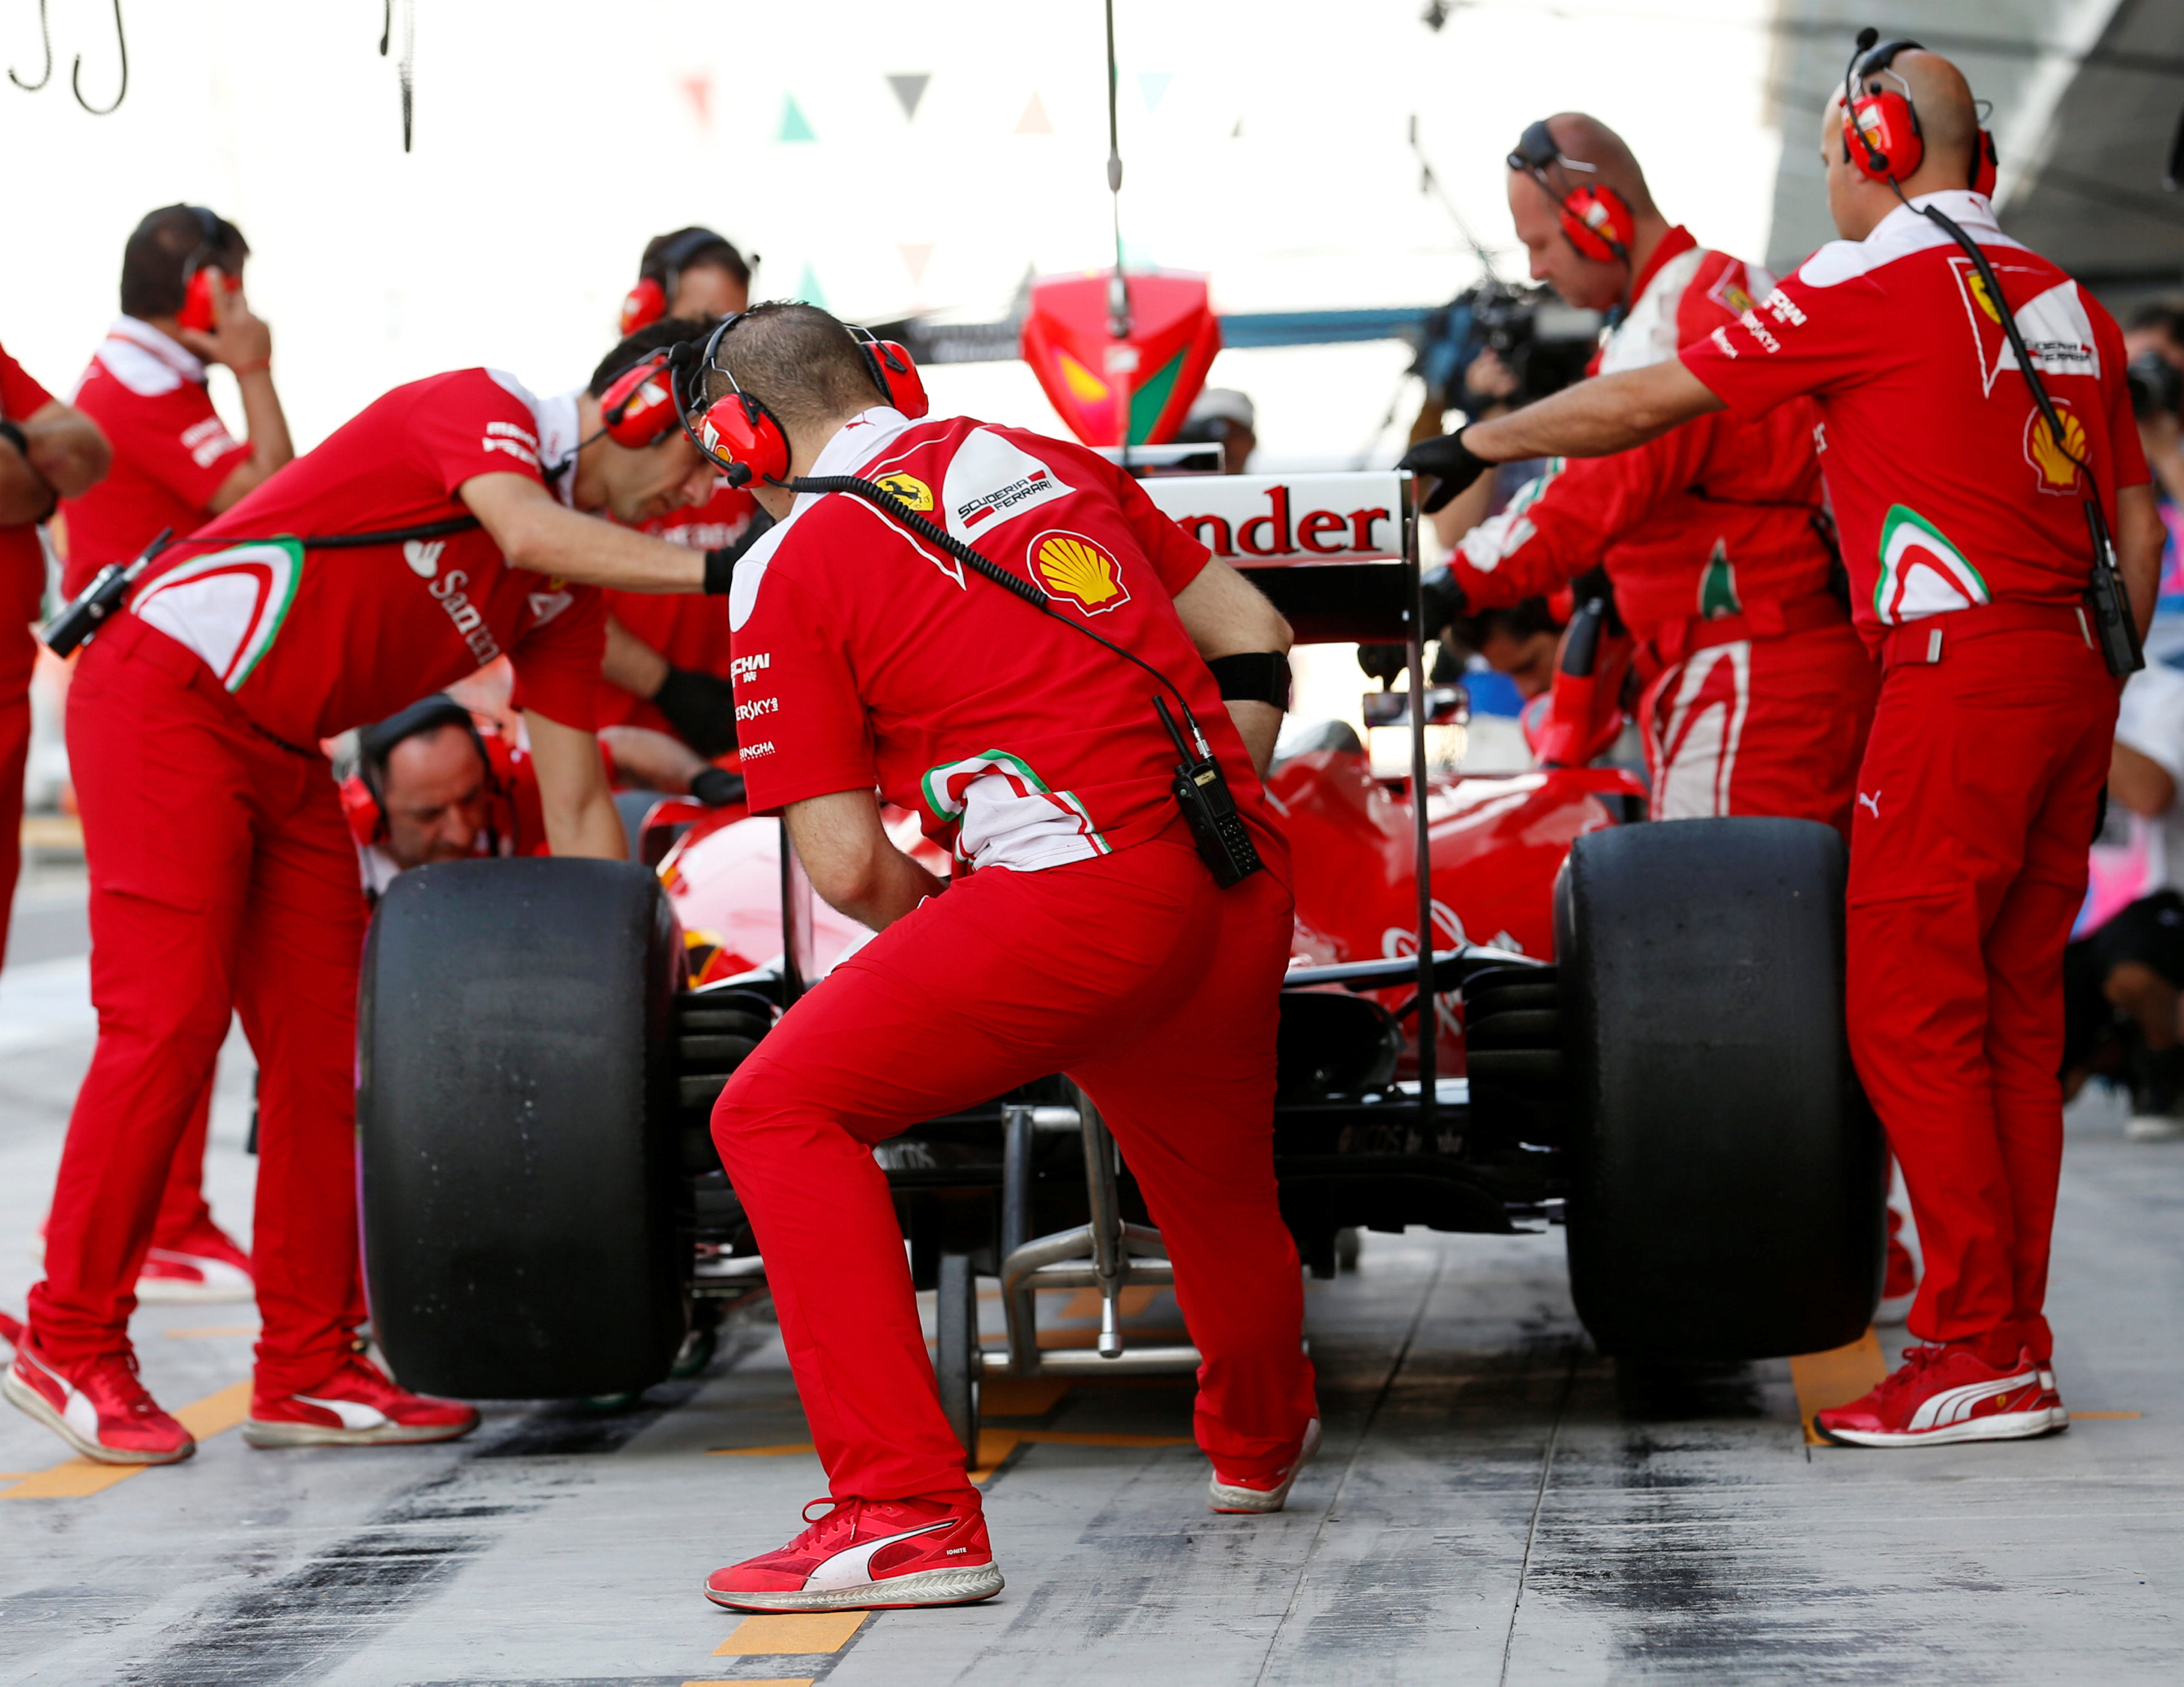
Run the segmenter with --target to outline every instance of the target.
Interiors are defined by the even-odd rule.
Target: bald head
[[[1642,170],[1626,142],[1613,130],[1586,113],[1557,113],[1546,121],[1562,157],[1571,161],[1572,167],[1548,169],[1547,175],[1566,191],[1587,185],[1613,188],[1636,214],[1644,214],[1656,211]],[[1592,166],[1589,170],[1573,167],[1580,164]]]
[[[1918,167],[1897,180],[1905,198],[1970,186],[1980,123],[1970,86],[1955,64],[1939,54],[1919,47],[1900,53],[1886,69],[1859,78],[1854,85],[1856,94],[1892,92],[1908,97],[1915,109],[1923,149]],[[1847,238],[1861,239],[1899,203],[1889,183],[1866,177],[1852,159],[1863,150],[1844,133],[1841,88],[1831,94],[1823,124],[1822,153],[1828,173],[1830,209],[1839,230]]]

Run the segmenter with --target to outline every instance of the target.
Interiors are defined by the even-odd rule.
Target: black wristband
[[[27,462],[31,453],[27,438],[20,427],[13,421],[0,417],[0,437],[8,440]]]
[[[1213,674],[1223,701],[1253,701],[1268,704],[1286,713],[1291,702],[1291,674],[1286,653],[1257,652],[1223,656],[1209,660],[1207,665]]]
[[[717,808],[743,804],[746,799],[745,780],[741,777],[717,766],[709,766],[690,779],[689,788],[691,797],[710,807]]]

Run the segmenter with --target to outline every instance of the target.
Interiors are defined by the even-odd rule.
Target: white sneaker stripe
[[[870,1559],[881,1548],[897,1542],[950,1528],[957,1520],[951,1516],[925,1526],[866,1541],[831,1556],[818,1565],[806,1579],[805,1591],[818,1591],[863,1584],[871,1582]]]
[[[2037,1381],[2036,1372],[2028,1372],[2013,1377],[1948,1389],[1930,1397],[1917,1407],[1906,1428],[1914,1431],[1944,1427],[1958,1423],[1971,1416],[1979,1401],[1988,1395],[2004,1395]]]
[[[336,1399],[321,1399],[298,1395],[292,1396],[299,1403],[329,1411],[339,1418],[343,1428],[348,1430],[370,1429],[385,1424],[391,1421],[376,1408],[365,1403]]]

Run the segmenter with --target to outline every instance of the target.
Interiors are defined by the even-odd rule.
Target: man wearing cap
[[[1585,382],[1532,407],[1417,448],[1416,465],[1462,485],[1496,459],[1542,453],[1593,456],[1624,450],[1724,410],[1751,419],[1807,395],[1817,401],[1859,631],[1886,670],[1857,788],[1849,861],[1847,1015],[1852,1055],[1903,1170],[1925,1255],[1925,1275],[1908,1322],[1922,1345],[1875,1391],[1815,1419],[1831,1439],[1876,1448],[2038,1436],[2067,1426],[2043,1308],[2061,1150],[2062,953],[2085,889],[2098,794],[2109,766],[2118,688],[2103,654],[2090,497],[2117,537],[2120,576],[2141,629],[2150,615],[2163,532],[2131,414],[2120,330],[2066,274],[2001,232],[1984,190],[1993,158],[1965,80],[1949,61],[1901,41],[1875,48],[1869,31],[1822,125],[1830,209],[1839,233],[1766,298],[1667,359]],[[2052,424],[2023,366],[2028,356],[2054,407]]]

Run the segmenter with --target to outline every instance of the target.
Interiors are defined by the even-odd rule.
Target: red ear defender
[[[602,421],[608,437],[618,444],[638,450],[649,446],[678,426],[678,416],[671,389],[666,352],[656,353],[619,375],[600,397]]]
[[[708,407],[696,431],[700,444],[713,461],[727,473],[732,486],[741,487],[755,476],[779,485],[788,479],[790,452],[784,431],[767,409],[748,393],[734,392],[724,396]]]
[[[922,419],[929,412],[930,401],[920,375],[907,350],[896,342],[875,340],[867,346],[866,353],[876,378],[892,407],[913,421]]]
[[[1991,131],[1983,127],[1978,132],[1975,144],[1970,185],[1972,192],[1991,198],[1996,184],[1998,170],[1998,156]]]
[[[1917,170],[1923,158],[1923,140],[1914,110],[1907,97],[1891,89],[1864,95],[1854,101],[1846,121],[1844,143],[1850,163],[1865,176],[1877,181],[1906,179]],[[1860,143],[1852,131],[1853,125],[1863,132],[1869,145]]]
[[[666,314],[667,302],[665,290],[658,280],[647,277],[639,280],[626,296],[619,311],[620,332],[624,337],[661,319]]]
[[[1596,261],[1607,262],[1626,258],[1635,233],[1635,220],[1625,201],[1611,187],[1580,187],[1563,198],[1558,208],[1558,222],[1572,244],[1581,255]]]
[[[220,276],[226,292],[231,294],[239,290],[240,281],[212,267],[195,268],[187,281],[183,302],[176,316],[180,326],[201,332],[211,333],[216,326],[214,290],[215,275]]]

